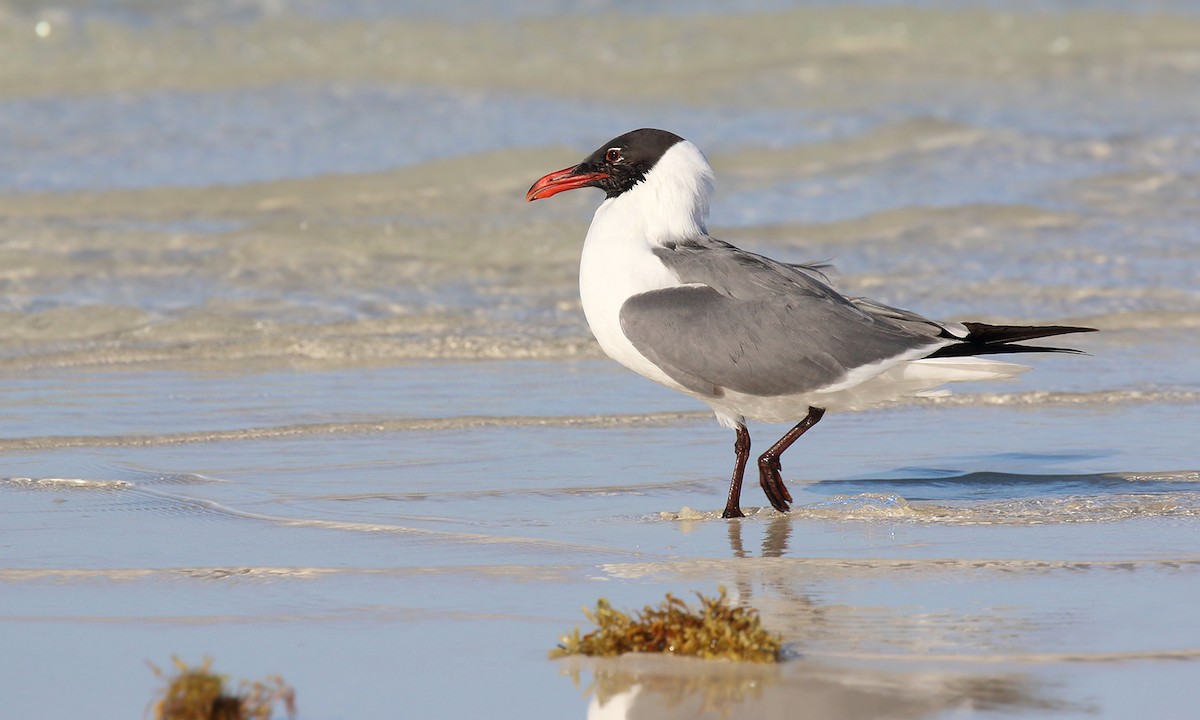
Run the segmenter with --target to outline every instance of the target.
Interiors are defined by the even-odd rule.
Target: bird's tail
[[[928,357],[932,358],[945,357],[960,357],[995,354],[1024,353],[1068,353],[1079,354],[1083,352],[1075,349],[1057,347],[1022,345],[1018,343],[1028,340],[1067,334],[1087,332],[1095,332],[1095,328],[1057,325],[1035,326],[995,325],[976,322],[965,322],[961,324],[968,330],[968,334],[957,343],[939,349]]]

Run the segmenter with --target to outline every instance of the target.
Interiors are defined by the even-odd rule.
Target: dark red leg
[[[821,408],[810,407],[807,416],[769,448],[758,460],[760,479],[760,484],[772,506],[780,512],[787,512],[792,498],[782,479],[780,457],[795,441],[822,418],[825,410]]]
[[[744,424],[739,424],[736,429],[737,434],[734,445],[735,455],[735,465],[728,494],[727,503],[722,516],[724,518],[739,518],[745,516],[740,509],[740,497],[745,467],[748,461],[751,443],[749,434]]]

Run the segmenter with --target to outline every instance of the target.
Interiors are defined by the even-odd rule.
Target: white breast
[[[584,244],[580,268],[580,293],[584,312],[591,330],[605,352],[620,363],[646,377],[677,390],[684,390],[632,346],[620,327],[620,309],[628,297],[653,290],[679,286],[681,282],[652,252],[663,243],[703,233],[708,197],[712,188],[712,171],[699,148],[684,140],[668,150],[640,184],[617,197],[605,200],[596,211]]]
[[[679,389],[678,385],[634,348],[622,331],[619,316],[621,307],[630,296],[651,290],[678,286],[678,280],[653,254],[649,245],[640,237],[633,234],[605,232],[606,224],[597,222],[612,200],[608,200],[600,207],[584,245],[580,268],[580,292],[583,309],[590,328],[605,353],[628,368],[660,383]]]

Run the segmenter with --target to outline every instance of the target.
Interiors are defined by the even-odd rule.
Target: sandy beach
[[[481,2],[463,16],[431,4],[193,2],[164,7],[117,1],[0,8],[0,542],[0,683],[13,718],[136,718],[161,684],[145,664],[204,658],[235,679],[280,674],[296,689],[300,719],[388,717],[769,718],[820,718],[1187,717],[1200,673],[1200,456],[1200,211],[1200,15],[1182,1],[1129,10],[1119,3],[831,2],[793,8],[762,2],[735,11],[702,5],[494,8]],[[784,260],[831,260],[838,288],[943,319],[1084,324],[1101,331],[1072,340],[1086,355],[1034,357],[1018,380],[826,419],[783,459],[795,510],[779,514],[749,482],[741,521],[721,520],[734,439],[701,405],[636,376],[603,357],[587,330],[576,293],[579,247],[600,193],[575,192],[531,207],[522,198],[531,181],[637,126],[667,127],[704,146],[718,175],[712,234]],[[550,661],[546,654],[600,597],[631,609],[723,586],[784,637],[788,661],[768,667],[641,656]]]

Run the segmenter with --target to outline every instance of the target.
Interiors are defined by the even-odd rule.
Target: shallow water
[[[1195,440],[1200,399],[1200,99],[1200,20],[1190,4],[911,2],[752,3],[733,13],[722,6],[528,3],[519,10],[472,6],[469,20],[437,3],[112,2],[0,7],[0,631],[7,709],[23,718],[128,717],[149,702],[157,682],[142,663],[213,656],[218,671],[248,678],[279,672],[298,689],[302,717],[544,717],[784,717],[799,705],[822,717],[1173,717],[1190,708],[1200,654],[1200,465]],[[797,507],[780,516],[747,486],[744,521],[720,521],[733,439],[694,402],[648,383],[601,357],[583,322],[575,287],[579,245],[598,197],[576,192],[530,206],[522,194],[538,175],[570,163],[612,135],[643,124],[671,128],[706,148],[719,176],[711,226],[717,236],[788,259],[834,261],[839,288],[948,319],[1083,323],[1103,331],[1071,340],[1088,355],[1034,358],[1017,382],[956,388],[953,396],[827,418],[783,462]],[[794,658],[776,669],[630,658],[550,663],[544,654],[600,595],[626,608],[720,586],[758,607]],[[752,427],[758,447],[782,429]]]

